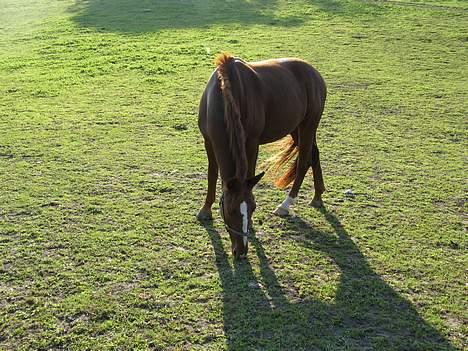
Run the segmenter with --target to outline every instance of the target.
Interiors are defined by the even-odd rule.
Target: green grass
[[[153,0],[26,1],[0,0],[0,349],[11,350],[134,350],[462,350],[468,347],[466,284],[467,248],[466,225],[466,177],[467,45],[468,5],[456,0],[420,1]],[[230,241],[218,216],[212,224],[201,225],[194,217],[204,200],[207,162],[197,127],[197,101],[212,70],[214,54],[224,49],[249,60],[288,56],[303,57],[320,70],[328,83],[329,97],[318,135],[326,186],[324,211],[306,207],[312,196],[311,177],[306,179],[292,217],[283,220],[270,214],[285,194],[263,181],[255,191],[258,207],[254,220],[256,236],[252,242],[248,262],[233,263],[230,256]],[[343,194],[349,187],[358,195],[352,199]],[[263,148],[262,159],[270,152]]]

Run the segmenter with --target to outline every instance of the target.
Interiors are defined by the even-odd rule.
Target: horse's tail
[[[223,95],[225,111],[224,116],[230,149],[236,168],[236,178],[241,179],[245,179],[247,172],[247,160],[245,144],[246,140],[245,132],[241,120],[241,112],[239,98],[243,88],[240,73],[236,67],[235,58],[229,54],[221,53],[215,57],[215,63],[217,66],[217,75]]]
[[[296,156],[298,152],[298,148],[291,136],[287,136],[289,137],[284,138],[279,142],[275,144],[281,150],[276,154],[266,161],[266,165],[268,168],[268,172],[271,173],[279,171],[284,165],[292,160]],[[286,188],[296,177],[297,157],[290,165],[284,174],[274,181],[274,185],[282,189]]]

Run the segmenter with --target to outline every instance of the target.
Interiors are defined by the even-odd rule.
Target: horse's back
[[[289,89],[294,88],[301,89],[311,86],[322,94],[326,94],[326,85],[324,79],[314,67],[304,60],[296,58],[281,58],[255,62],[250,64],[254,70],[258,73],[259,77],[265,77],[266,84],[269,84],[273,81],[277,81],[277,84],[282,84],[289,83],[285,87]]]
[[[240,75],[234,75],[231,71],[233,81],[241,76],[242,83],[237,84],[239,90],[233,91],[234,98],[238,101],[242,116],[244,127],[248,132],[249,136],[259,138],[260,143],[267,143],[278,139],[292,132],[310,114],[316,115],[320,118],[326,94],[325,82],[317,70],[303,60],[294,58],[280,58],[248,63],[239,59],[233,59],[233,64]],[[200,130],[205,137],[212,133],[211,138],[220,138],[219,131],[224,128],[224,103],[219,81],[215,71],[208,82],[200,102],[199,123]]]
[[[290,133],[310,115],[319,115],[322,109],[322,96],[324,95],[325,87],[324,82],[317,70],[303,60],[292,58],[282,58],[263,61],[255,62],[249,64],[256,73],[262,87],[262,100],[265,107],[265,127],[262,134],[261,143],[267,143],[276,140]]]

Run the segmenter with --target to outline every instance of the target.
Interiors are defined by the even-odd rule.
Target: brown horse
[[[219,170],[221,176],[223,193],[220,203],[220,212],[231,239],[234,258],[245,257],[248,249],[248,238],[252,222],[252,215],[256,206],[252,190],[264,174],[255,175],[259,145],[279,140],[289,134],[285,147],[276,157],[275,166],[279,168],[298,154],[295,160],[286,172],[275,184],[283,188],[295,181],[286,199],[275,209],[275,214],[282,216],[288,215],[290,206],[294,201],[308,169],[312,167],[314,180],[315,194],[311,204],[314,208],[322,206],[321,194],[325,191],[316,138],[316,133],[324,107],[326,96],[326,85],[319,72],[307,63],[298,59],[278,59],[249,63],[227,54],[219,54],[215,60],[217,67],[208,82],[200,102],[199,113],[199,127],[204,139],[208,160],[208,189],[205,203],[197,217],[201,220],[212,219],[211,207],[215,200],[216,184]]]

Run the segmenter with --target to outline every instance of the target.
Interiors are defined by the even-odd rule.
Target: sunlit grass
[[[467,346],[465,283],[466,279],[465,185],[466,129],[466,3],[457,1],[411,2],[323,1],[106,1],[0,1],[0,297],[0,349],[102,349],[359,350],[461,350]],[[204,227],[194,218],[205,197],[206,159],[197,126],[198,99],[211,72],[214,53],[226,50],[249,60],[288,56],[302,57],[318,68],[328,82],[329,96],[318,136],[327,193],[323,194],[327,210],[319,211],[306,207],[312,196],[311,178],[306,179],[291,219],[279,219],[270,214],[285,194],[263,181],[255,191],[258,207],[248,263],[234,264],[229,256],[229,240],[219,218]],[[345,189],[352,189],[356,197],[344,196]],[[270,152],[263,147],[262,160]]]

